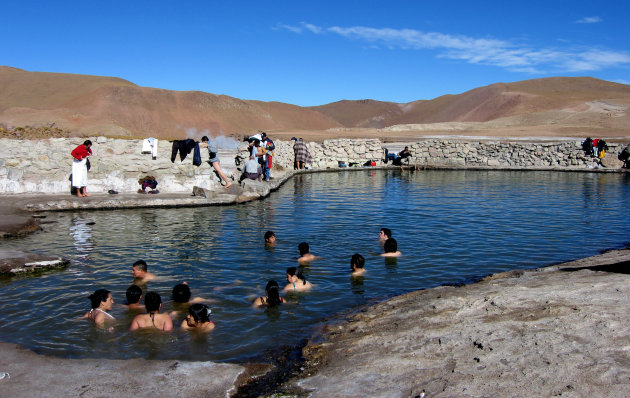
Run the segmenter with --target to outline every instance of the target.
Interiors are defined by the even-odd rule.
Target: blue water
[[[365,170],[298,175],[264,200],[240,205],[202,208],[150,209],[65,213],[47,213],[45,231],[24,238],[1,242],[4,247],[61,255],[73,261],[69,268],[36,276],[0,279],[0,340],[20,344],[38,352],[66,357],[151,358],[239,361],[285,346],[297,344],[330,317],[368,302],[419,289],[470,281],[487,274],[514,269],[533,268],[597,254],[600,250],[625,246],[630,240],[630,224],[627,220],[630,201],[630,178],[623,174],[474,171],[391,171]],[[113,334],[95,329],[89,322],[77,319],[89,309],[88,294],[101,287],[111,290],[117,304],[124,302],[124,291],[132,283],[131,263],[143,258],[158,278],[147,286],[162,295],[165,312],[174,309],[169,293],[175,284],[187,280],[194,295],[209,299],[216,330],[205,336],[192,336],[185,332],[159,333],[131,333],[127,331],[133,314],[117,305],[112,312],[117,318]],[[284,286],[285,268],[296,265],[298,242],[309,242],[312,253],[323,258],[302,269],[314,286],[313,292],[286,296],[288,303],[275,310],[252,309],[251,300],[263,294],[267,279],[275,279]],[[392,229],[403,256],[391,260],[378,256],[383,251],[377,236],[381,226]],[[349,259],[355,251],[367,257],[365,277],[350,278]],[[266,230],[275,230],[278,240],[275,249],[265,248],[262,236]]]

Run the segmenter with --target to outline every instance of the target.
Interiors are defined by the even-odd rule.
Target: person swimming
[[[145,306],[148,314],[141,314],[136,316],[133,320],[130,327],[130,331],[134,331],[143,328],[153,328],[164,331],[170,331],[173,327],[171,317],[167,314],[160,314],[159,312],[162,306],[161,298],[159,294],[155,292],[148,292],[145,296]]]
[[[183,330],[205,332],[209,332],[215,328],[214,322],[210,321],[209,317],[211,310],[204,304],[198,303],[194,303],[189,308],[189,312],[185,320],[181,323],[181,329]]]
[[[278,283],[274,280],[269,280],[267,284],[265,289],[266,293],[266,297],[259,297],[254,301],[253,306],[261,307],[259,306],[273,307],[285,302],[285,301],[279,294],[279,287]]]
[[[88,297],[90,300],[92,309],[85,314],[83,318],[90,319],[93,323],[99,327],[103,327],[106,322],[116,319],[106,311],[111,311],[114,303],[114,300],[110,292],[105,289],[98,289]]]
[[[295,267],[289,267],[286,271],[286,276],[288,283],[284,288],[283,291],[288,292],[292,292],[307,291],[312,288],[312,284],[306,280],[301,271],[300,271]]]
[[[397,248],[397,243],[396,239],[392,238],[390,238],[385,241],[384,246],[384,253],[380,256],[387,257],[397,257],[401,255],[401,253]]]
[[[366,272],[365,271],[364,267],[365,261],[364,257],[360,254],[356,253],[351,257],[351,261],[350,261],[352,276],[358,276],[362,275]]]

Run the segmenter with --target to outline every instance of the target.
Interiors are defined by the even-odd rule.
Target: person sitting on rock
[[[163,331],[171,331],[173,327],[171,317],[167,314],[160,314],[159,312],[162,306],[161,298],[159,294],[155,292],[148,292],[145,297],[145,306],[148,314],[141,314],[136,316],[133,320],[130,327],[130,331],[134,331],[140,329],[144,329],[151,328]]]
[[[143,284],[156,278],[156,275],[147,271],[147,263],[143,260],[137,260],[132,266],[132,273],[135,282]]]
[[[260,180],[262,175],[262,170],[260,165],[258,161],[251,155],[250,158],[245,164],[244,168],[243,173],[240,178],[239,183],[245,179]]]

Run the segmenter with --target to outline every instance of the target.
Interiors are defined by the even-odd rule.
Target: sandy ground
[[[630,250],[620,250],[573,262],[532,271],[503,273],[475,284],[459,287],[443,287],[410,293],[376,305],[327,330],[323,343],[310,345],[305,351],[313,369],[306,371],[312,375],[294,382],[315,397],[419,397],[424,393],[427,397],[553,397],[626,397],[630,395],[630,277]]]

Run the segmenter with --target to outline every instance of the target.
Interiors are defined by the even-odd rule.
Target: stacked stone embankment
[[[617,155],[626,145],[611,143],[606,157],[601,160],[586,154],[582,151],[580,141],[548,142],[530,142],[474,141],[430,139],[407,143],[413,155],[408,164],[423,167],[524,169],[583,170],[608,169],[619,169],[623,164],[617,160]],[[142,152],[142,140],[130,140],[93,137],[92,141],[94,154],[91,158],[92,167],[88,174],[88,192],[105,193],[111,190],[128,193],[136,192],[140,187],[137,180],[147,175],[154,176],[158,182],[158,191],[172,193],[191,192],[193,186],[214,190],[220,186],[220,180],[209,163],[207,150],[201,149],[202,162],[201,166],[194,166],[192,152],[181,162],[179,155],[173,163],[171,159],[172,143],[159,140],[156,159],[150,154]],[[0,194],[37,193],[70,193],[71,150],[83,142],[84,138],[50,138],[42,140],[26,140],[0,139]],[[308,142],[307,146],[313,158],[311,168],[316,170],[338,168],[340,162],[348,166],[360,167],[370,160],[381,166],[385,148],[400,150],[400,144],[385,144],[377,139],[332,139],[320,143]],[[249,155],[244,144],[238,149],[220,149],[221,166],[229,177],[237,181],[241,173],[242,161]],[[274,167],[293,170],[293,141],[277,141],[274,156]]]

